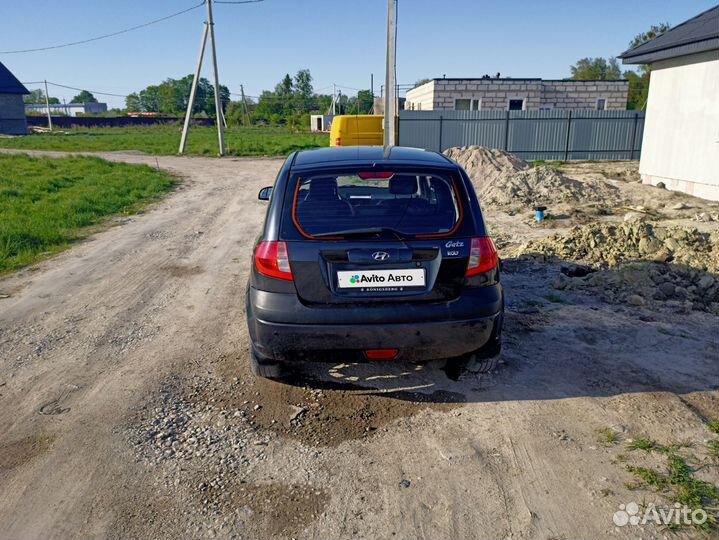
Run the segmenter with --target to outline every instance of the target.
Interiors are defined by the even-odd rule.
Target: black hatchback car
[[[332,361],[381,360],[424,361],[442,358],[453,364],[477,358],[480,372],[492,369],[500,350],[504,303],[497,251],[486,230],[478,201],[467,173],[454,162],[438,153],[402,147],[345,147],[296,152],[287,158],[278,175],[274,187],[262,188],[258,198],[270,201],[263,232],[255,245],[247,295],[247,318],[251,343],[251,360],[254,373],[267,377],[281,377],[288,364],[306,361]]]

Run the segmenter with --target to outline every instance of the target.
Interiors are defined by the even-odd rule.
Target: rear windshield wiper
[[[316,234],[312,235],[315,237],[330,237],[335,236],[360,238],[363,237],[370,237],[382,235],[391,235],[395,237],[399,240],[406,240],[408,237],[399,231],[386,227],[373,227],[375,228],[353,229],[334,231]]]

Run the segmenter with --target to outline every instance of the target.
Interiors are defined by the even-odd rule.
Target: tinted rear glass
[[[455,229],[461,215],[455,187],[451,178],[435,174],[417,173],[387,173],[388,178],[378,178],[376,173],[345,173],[321,174],[296,179],[294,210],[295,222],[304,234],[313,236],[339,232],[349,233],[374,228],[390,229],[408,236],[449,234]]]

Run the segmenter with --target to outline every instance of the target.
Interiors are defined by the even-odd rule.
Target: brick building
[[[596,81],[521,79],[506,78],[454,79],[434,79],[407,92],[405,109],[418,111],[433,110],[540,110],[563,109],[625,110],[627,102],[628,80]]]

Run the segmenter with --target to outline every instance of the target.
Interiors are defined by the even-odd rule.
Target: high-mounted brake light
[[[358,177],[364,180],[375,179],[385,179],[389,180],[393,177],[395,173],[391,172],[386,172],[373,171],[369,172],[359,172]]]
[[[487,272],[497,267],[498,263],[498,256],[496,248],[491,238],[487,237],[471,238],[470,255],[466,275],[467,277]]]
[[[266,241],[259,244],[256,250],[254,259],[256,268],[260,274],[270,277],[289,281],[293,281],[293,276],[289,261],[287,245],[285,242],[275,241]]]

